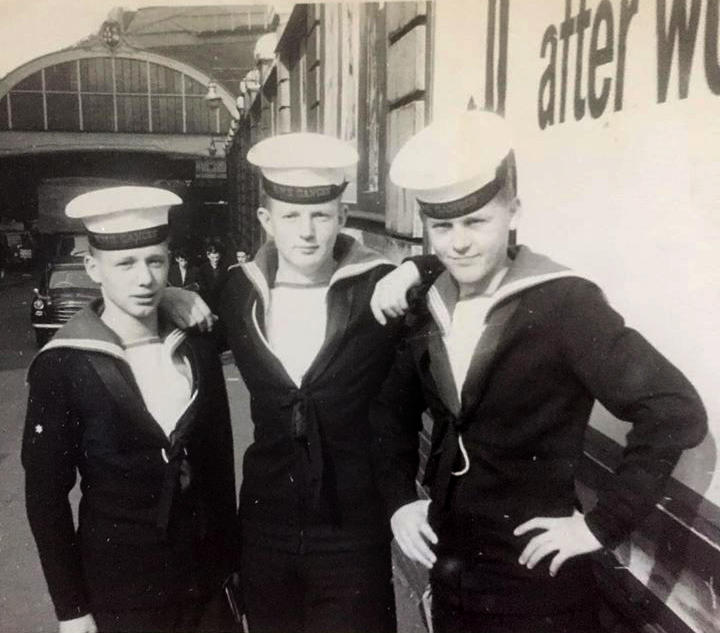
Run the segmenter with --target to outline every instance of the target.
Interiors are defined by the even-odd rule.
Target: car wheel
[[[38,347],[43,347],[52,337],[52,331],[43,329],[35,329],[36,343]]]

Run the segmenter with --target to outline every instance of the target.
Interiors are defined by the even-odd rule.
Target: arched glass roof
[[[166,65],[153,55],[89,55],[85,53],[77,58],[49,64],[23,76],[0,97],[0,131],[42,131],[109,132],[176,134],[224,134],[230,124],[230,113],[225,104],[214,110],[209,109],[204,100],[209,80],[193,69],[171,59]]]

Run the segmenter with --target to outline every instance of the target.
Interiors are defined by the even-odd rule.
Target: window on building
[[[208,109],[203,100],[207,87],[200,82],[177,70],[148,61],[119,57],[94,57],[60,63],[43,68],[18,82],[2,100],[3,110],[0,114],[0,129],[27,130],[186,134],[219,134],[230,126],[230,114],[224,106],[215,111]]]

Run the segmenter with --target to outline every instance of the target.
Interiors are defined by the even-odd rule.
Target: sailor
[[[65,207],[67,216],[81,219],[88,232],[90,250],[84,261],[87,273],[100,287],[103,297],[75,315],[35,357],[27,374],[30,388],[22,451],[25,472],[27,513],[62,633],[207,630],[219,624],[203,619],[234,565],[235,503],[232,438],[223,374],[212,342],[167,326],[158,312],[168,273],[168,209],[182,202],[174,193],[157,188],[124,186],[98,190],[78,196]],[[82,495],[76,531],[68,496],[79,473]]]
[[[371,476],[367,406],[387,373],[399,324],[383,329],[374,319],[368,305],[375,283],[392,268],[388,260],[341,232],[347,215],[341,198],[347,184],[346,171],[357,163],[357,152],[344,141],[318,134],[300,133],[268,138],[251,148],[246,158],[261,171],[262,203],[257,216],[269,239],[252,260],[231,269],[220,300],[219,315],[238,366],[250,392],[255,440],[245,454],[240,505],[243,539],[241,572],[248,625],[252,633],[303,631],[340,633],[395,630],[389,532],[380,495]]]
[[[371,411],[377,461],[376,477],[390,510],[392,530],[404,554],[430,568],[434,631],[442,633],[597,633],[596,617],[596,594],[589,553],[618,545],[654,506],[683,449],[696,445],[706,433],[706,415],[698,394],[682,374],[609,306],[597,285],[526,246],[510,246],[509,236],[518,219],[517,175],[512,141],[506,122],[496,114],[476,110],[433,123],[405,143],[391,165],[390,179],[416,198],[430,245],[445,268],[426,296],[426,308],[417,318]],[[588,511],[581,510],[573,488],[591,409],[596,399],[617,417],[633,425],[613,486],[598,491],[598,503]],[[419,499],[415,482],[418,466],[418,434],[424,409],[429,408],[434,421],[431,450],[423,479],[430,489],[430,501]]]
[[[269,239],[251,261],[231,267],[219,304],[219,316],[226,329],[228,342],[250,393],[254,441],[245,454],[240,504],[243,543],[241,572],[248,625],[252,633],[282,633],[289,631],[347,633],[390,632],[396,628],[390,552],[390,531],[382,499],[372,474],[367,409],[388,372],[403,322],[392,318],[385,328],[375,320],[369,302],[378,281],[394,268],[386,258],[341,232],[347,218],[342,196],[358,158],[353,146],[332,137],[308,132],[267,138],[249,150],[247,160],[260,169],[262,200],[257,216]],[[197,307],[194,299],[179,289],[173,291],[179,322],[191,322],[189,306]]]

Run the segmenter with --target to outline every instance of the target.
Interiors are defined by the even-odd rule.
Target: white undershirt
[[[328,286],[298,286],[278,285],[270,290],[270,305],[267,317],[267,332],[269,345],[297,386],[301,385],[303,377],[317,355],[325,340],[327,317],[326,299]]]
[[[168,437],[174,429],[179,419],[186,409],[191,399],[191,384],[189,364],[173,354],[172,342],[167,338],[164,344],[158,337],[144,341],[126,345],[125,355],[142,395],[147,408]]]
[[[462,391],[475,350],[486,327],[486,317],[494,302],[494,295],[502,280],[507,272],[507,268],[503,268],[494,276],[485,293],[460,300],[455,304],[450,330],[443,337],[459,399],[462,400]]]
[[[492,297],[486,297],[481,295],[460,301],[456,304],[452,319],[451,329],[443,338],[448,355],[457,392],[460,400],[462,390],[473,355],[479,340],[485,329],[485,318],[492,301]]]

